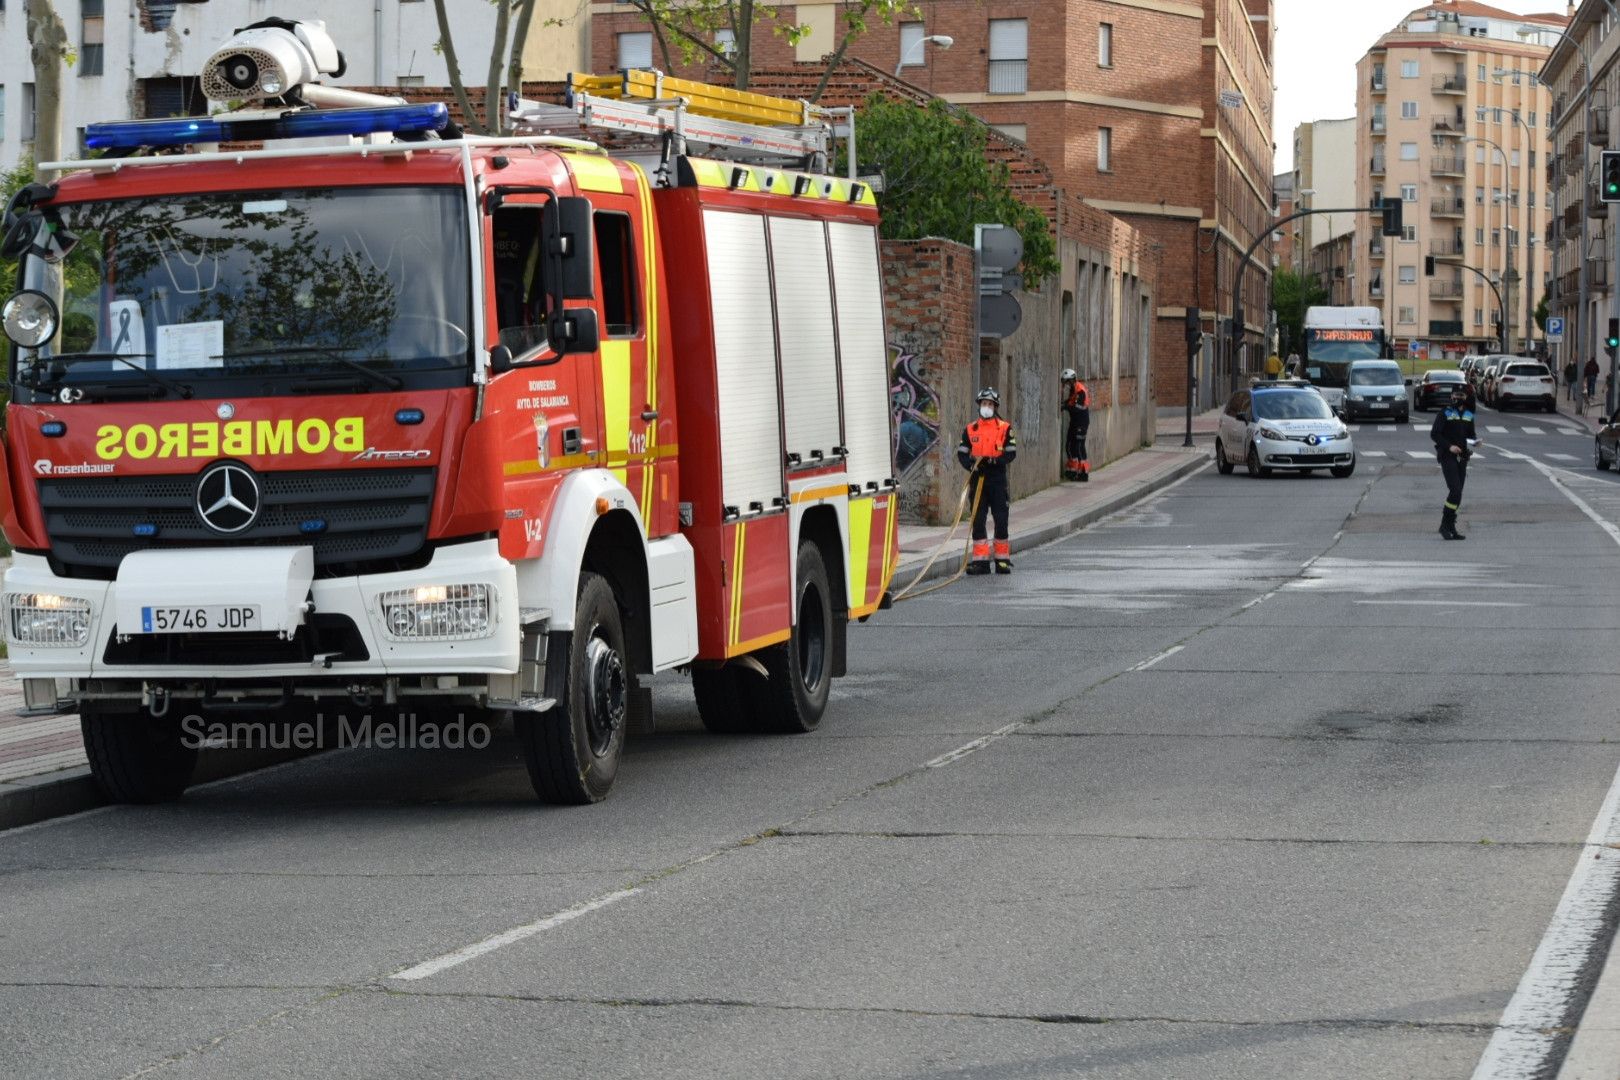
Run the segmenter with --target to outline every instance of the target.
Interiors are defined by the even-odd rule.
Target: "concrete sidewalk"
[[[102,802],[91,780],[76,714],[23,712],[21,684],[7,667],[0,666],[0,830],[92,808]],[[1139,451],[1095,472],[1090,483],[1056,486],[1014,503],[1011,512],[1013,551],[1025,550],[1069,533],[1118,510],[1203,467],[1209,459],[1206,451],[1186,451],[1178,446],[1172,449],[1155,448]],[[206,751],[199,761],[197,782],[216,779],[290,759],[297,751]],[[950,530],[943,528],[900,526],[900,556],[895,573],[896,587],[910,582]],[[953,574],[961,561],[961,547],[954,543],[936,561],[924,581]],[[965,521],[956,534],[964,545],[969,531]]]

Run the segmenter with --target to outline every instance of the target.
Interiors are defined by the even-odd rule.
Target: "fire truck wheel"
[[[558,703],[545,713],[522,718],[516,725],[533,787],[542,803],[577,805],[593,803],[605,798],[614,782],[625,739],[628,705],[635,680],[627,659],[620,613],[611,587],[603,577],[589,572],[581,574],[574,629],[569,636],[567,664],[549,689]]]
[[[191,779],[197,758],[197,747],[187,745],[182,728],[183,716],[177,711],[158,719],[143,711],[115,712],[102,707],[86,705],[80,709],[81,731],[94,782],[110,802],[148,804],[175,800],[181,796]]]
[[[763,685],[755,678],[751,693],[757,703],[760,730],[787,733],[802,733],[814,730],[820,723],[830,693],[833,620],[830,590],[823,558],[814,543],[801,543],[798,556],[795,624],[789,640],[756,653],[769,675]]]
[[[742,684],[743,679],[759,680],[757,676],[738,667],[727,666],[713,669],[694,668],[692,672],[693,688],[700,717],[707,731],[718,734],[734,734],[756,732],[758,728],[753,707],[752,696]]]

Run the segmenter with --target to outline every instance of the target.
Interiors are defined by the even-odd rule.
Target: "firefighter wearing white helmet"
[[[1090,392],[1074,369],[1066,368],[1061,372],[1062,390],[1062,407],[1068,422],[1065,459],[1063,473],[1065,480],[1089,481],[1089,464],[1086,447],[1090,421]]]
[[[977,505],[972,524],[972,555],[966,573],[979,575],[990,573],[992,550],[986,527],[986,517],[992,515],[994,522],[994,569],[999,575],[1012,572],[1008,526],[1009,493],[1006,468],[1017,455],[1017,442],[1010,424],[999,416],[1000,396],[995,389],[986,387],[976,395],[980,416],[966,427],[957,451],[959,461],[979,486]]]

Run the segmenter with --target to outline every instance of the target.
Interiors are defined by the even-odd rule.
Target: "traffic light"
[[[1403,233],[1402,212],[1402,202],[1398,199],[1392,199],[1386,196],[1374,203],[1373,209],[1382,212],[1382,235],[1386,237],[1401,237]]]
[[[1425,266],[1424,273],[1426,277],[1433,277],[1435,273],[1436,258],[1433,255],[1425,256]]]
[[[1601,157],[1601,166],[1600,201],[1604,203],[1620,203],[1620,150],[1603,150]]]
[[[1189,349],[1197,348],[1202,342],[1201,310],[1194,308],[1187,308],[1185,314],[1185,327],[1184,331],[1186,343]]]
[[[1605,341],[1605,346],[1612,356],[1620,351],[1620,318],[1610,318],[1608,322],[1608,329]]]

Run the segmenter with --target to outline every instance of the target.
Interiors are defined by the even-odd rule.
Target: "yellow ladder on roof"
[[[570,74],[570,93],[616,100],[664,101],[679,99],[690,114],[735,122],[779,126],[809,126],[815,122],[815,110],[807,103],[667,76],[655,70],[629,69],[609,75]]]

